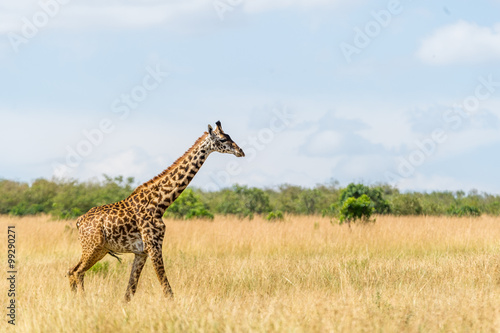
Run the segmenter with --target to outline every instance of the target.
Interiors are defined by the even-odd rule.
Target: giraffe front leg
[[[143,240],[145,244],[145,251],[151,258],[152,263],[158,279],[162,287],[163,292],[166,297],[173,297],[172,289],[168,281],[165,271],[164,264],[162,256],[162,246],[164,230],[160,225],[159,230],[153,229],[149,232],[145,232],[143,236]]]
[[[153,264],[157,277],[161,284],[164,295],[171,298],[174,296],[166,275],[162,255],[162,249],[160,245],[159,247],[153,248],[148,252]]]
[[[134,294],[135,294],[139,278],[147,259],[147,254],[135,254],[134,262],[133,263],[129,281],[125,296],[125,302],[129,302]]]
[[[145,252],[150,256],[158,279],[162,287],[163,292],[166,297],[173,297],[173,292],[166,275],[162,255],[162,246],[165,230],[165,226],[161,218],[154,222],[144,224],[141,234],[144,244]]]

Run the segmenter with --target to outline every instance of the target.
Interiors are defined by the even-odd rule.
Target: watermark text
[[[7,256],[8,260],[7,273],[8,289],[7,293],[8,299],[7,313],[8,323],[15,326],[16,316],[16,278],[17,274],[16,263],[16,237],[15,226],[8,226],[8,230],[7,234],[8,238],[8,254]]]

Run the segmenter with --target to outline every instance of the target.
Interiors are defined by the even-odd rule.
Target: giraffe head
[[[226,153],[233,154],[238,157],[244,157],[245,155],[243,151],[231,138],[228,134],[224,133],[222,129],[221,122],[217,120],[216,125],[216,129],[213,129],[211,125],[208,125],[208,135],[211,148],[212,151],[216,151],[222,153]]]

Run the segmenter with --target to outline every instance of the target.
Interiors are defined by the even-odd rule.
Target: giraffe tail
[[[81,215],[80,218],[79,216],[76,222],[76,226],[78,230],[81,224],[82,218],[82,217]]]
[[[109,251],[108,254],[115,258],[121,263],[121,257],[120,259],[119,254],[112,251]]]

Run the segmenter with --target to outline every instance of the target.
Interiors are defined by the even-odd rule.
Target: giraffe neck
[[[171,205],[190,183],[205,161],[208,156],[212,151],[206,131],[195,143],[191,148],[187,151],[168,168],[158,175],[149,181],[139,186],[129,197],[137,204],[141,206],[141,210],[146,209],[149,213],[153,213],[155,217],[162,217],[166,209]]]

